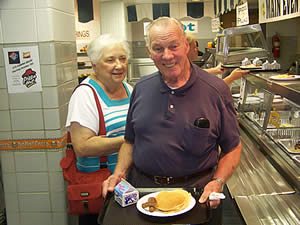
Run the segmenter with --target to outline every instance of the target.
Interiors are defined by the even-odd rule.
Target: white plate
[[[239,98],[240,97],[240,93],[235,93],[237,94],[232,94],[232,97],[235,98]]]
[[[149,212],[149,211],[143,208],[142,209],[142,204],[146,202],[147,202],[149,197],[154,197],[160,192],[154,192],[156,193],[151,193],[147,195],[146,195],[139,199],[136,205],[137,209],[142,213],[150,216],[161,217],[167,217],[179,215],[189,211],[190,210],[195,206],[196,202],[196,201],[190,194],[190,202],[188,206],[180,211],[172,213],[164,213],[160,211]]]
[[[257,96],[248,96],[246,99],[246,104],[257,104],[261,102],[261,99]]]
[[[289,77],[280,77],[277,75],[273,76],[271,76],[270,79],[280,81],[291,81],[300,79],[300,75],[292,75]]]

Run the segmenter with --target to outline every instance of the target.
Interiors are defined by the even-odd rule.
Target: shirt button
[[[171,94],[174,95],[176,93],[173,91],[171,91]]]
[[[170,105],[170,108],[173,109],[174,107],[174,105]]]

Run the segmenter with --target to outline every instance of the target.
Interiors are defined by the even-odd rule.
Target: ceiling
[[[180,2],[182,3],[187,2],[211,2],[215,0],[121,0],[127,5],[139,4],[152,3],[162,3],[175,2],[173,3]],[[249,9],[250,8],[257,8],[258,2],[258,0],[247,0]],[[112,1],[114,0],[97,0],[100,2],[107,2]]]

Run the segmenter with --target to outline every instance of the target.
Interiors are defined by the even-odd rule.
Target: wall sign
[[[220,18],[218,16],[217,18],[213,18],[211,21],[211,24],[212,32],[219,32],[220,30],[220,26],[221,26],[220,22]]]
[[[259,0],[259,23],[273,22],[292,18],[299,17],[300,15],[300,6],[299,4],[300,0]]]
[[[198,25],[197,21],[181,21],[181,23],[182,23],[184,27],[184,31],[192,33],[198,33]]]
[[[3,48],[4,57],[6,74],[7,83],[8,89],[8,93],[17,93],[34,92],[38,92],[42,91],[41,79],[39,57],[38,46],[26,46],[22,47]]]
[[[249,19],[248,6],[248,2],[246,2],[242,4],[237,6],[236,9],[236,20],[237,26],[248,25],[249,23]]]

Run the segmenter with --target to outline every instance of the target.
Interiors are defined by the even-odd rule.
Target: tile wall
[[[64,123],[66,119],[68,103],[73,89],[77,84],[77,65],[75,35],[74,0],[59,1],[53,0],[0,0],[0,7],[0,140],[52,138],[61,138],[65,133]],[[8,223],[10,225],[67,225],[69,219],[66,212],[65,185],[59,165],[60,160],[63,155],[63,149],[49,149],[6,151],[2,149],[0,152],[5,201]],[[3,52],[3,48],[8,47],[29,46],[38,45],[42,85],[42,92],[9,94],[7,90],[6,77]]]

